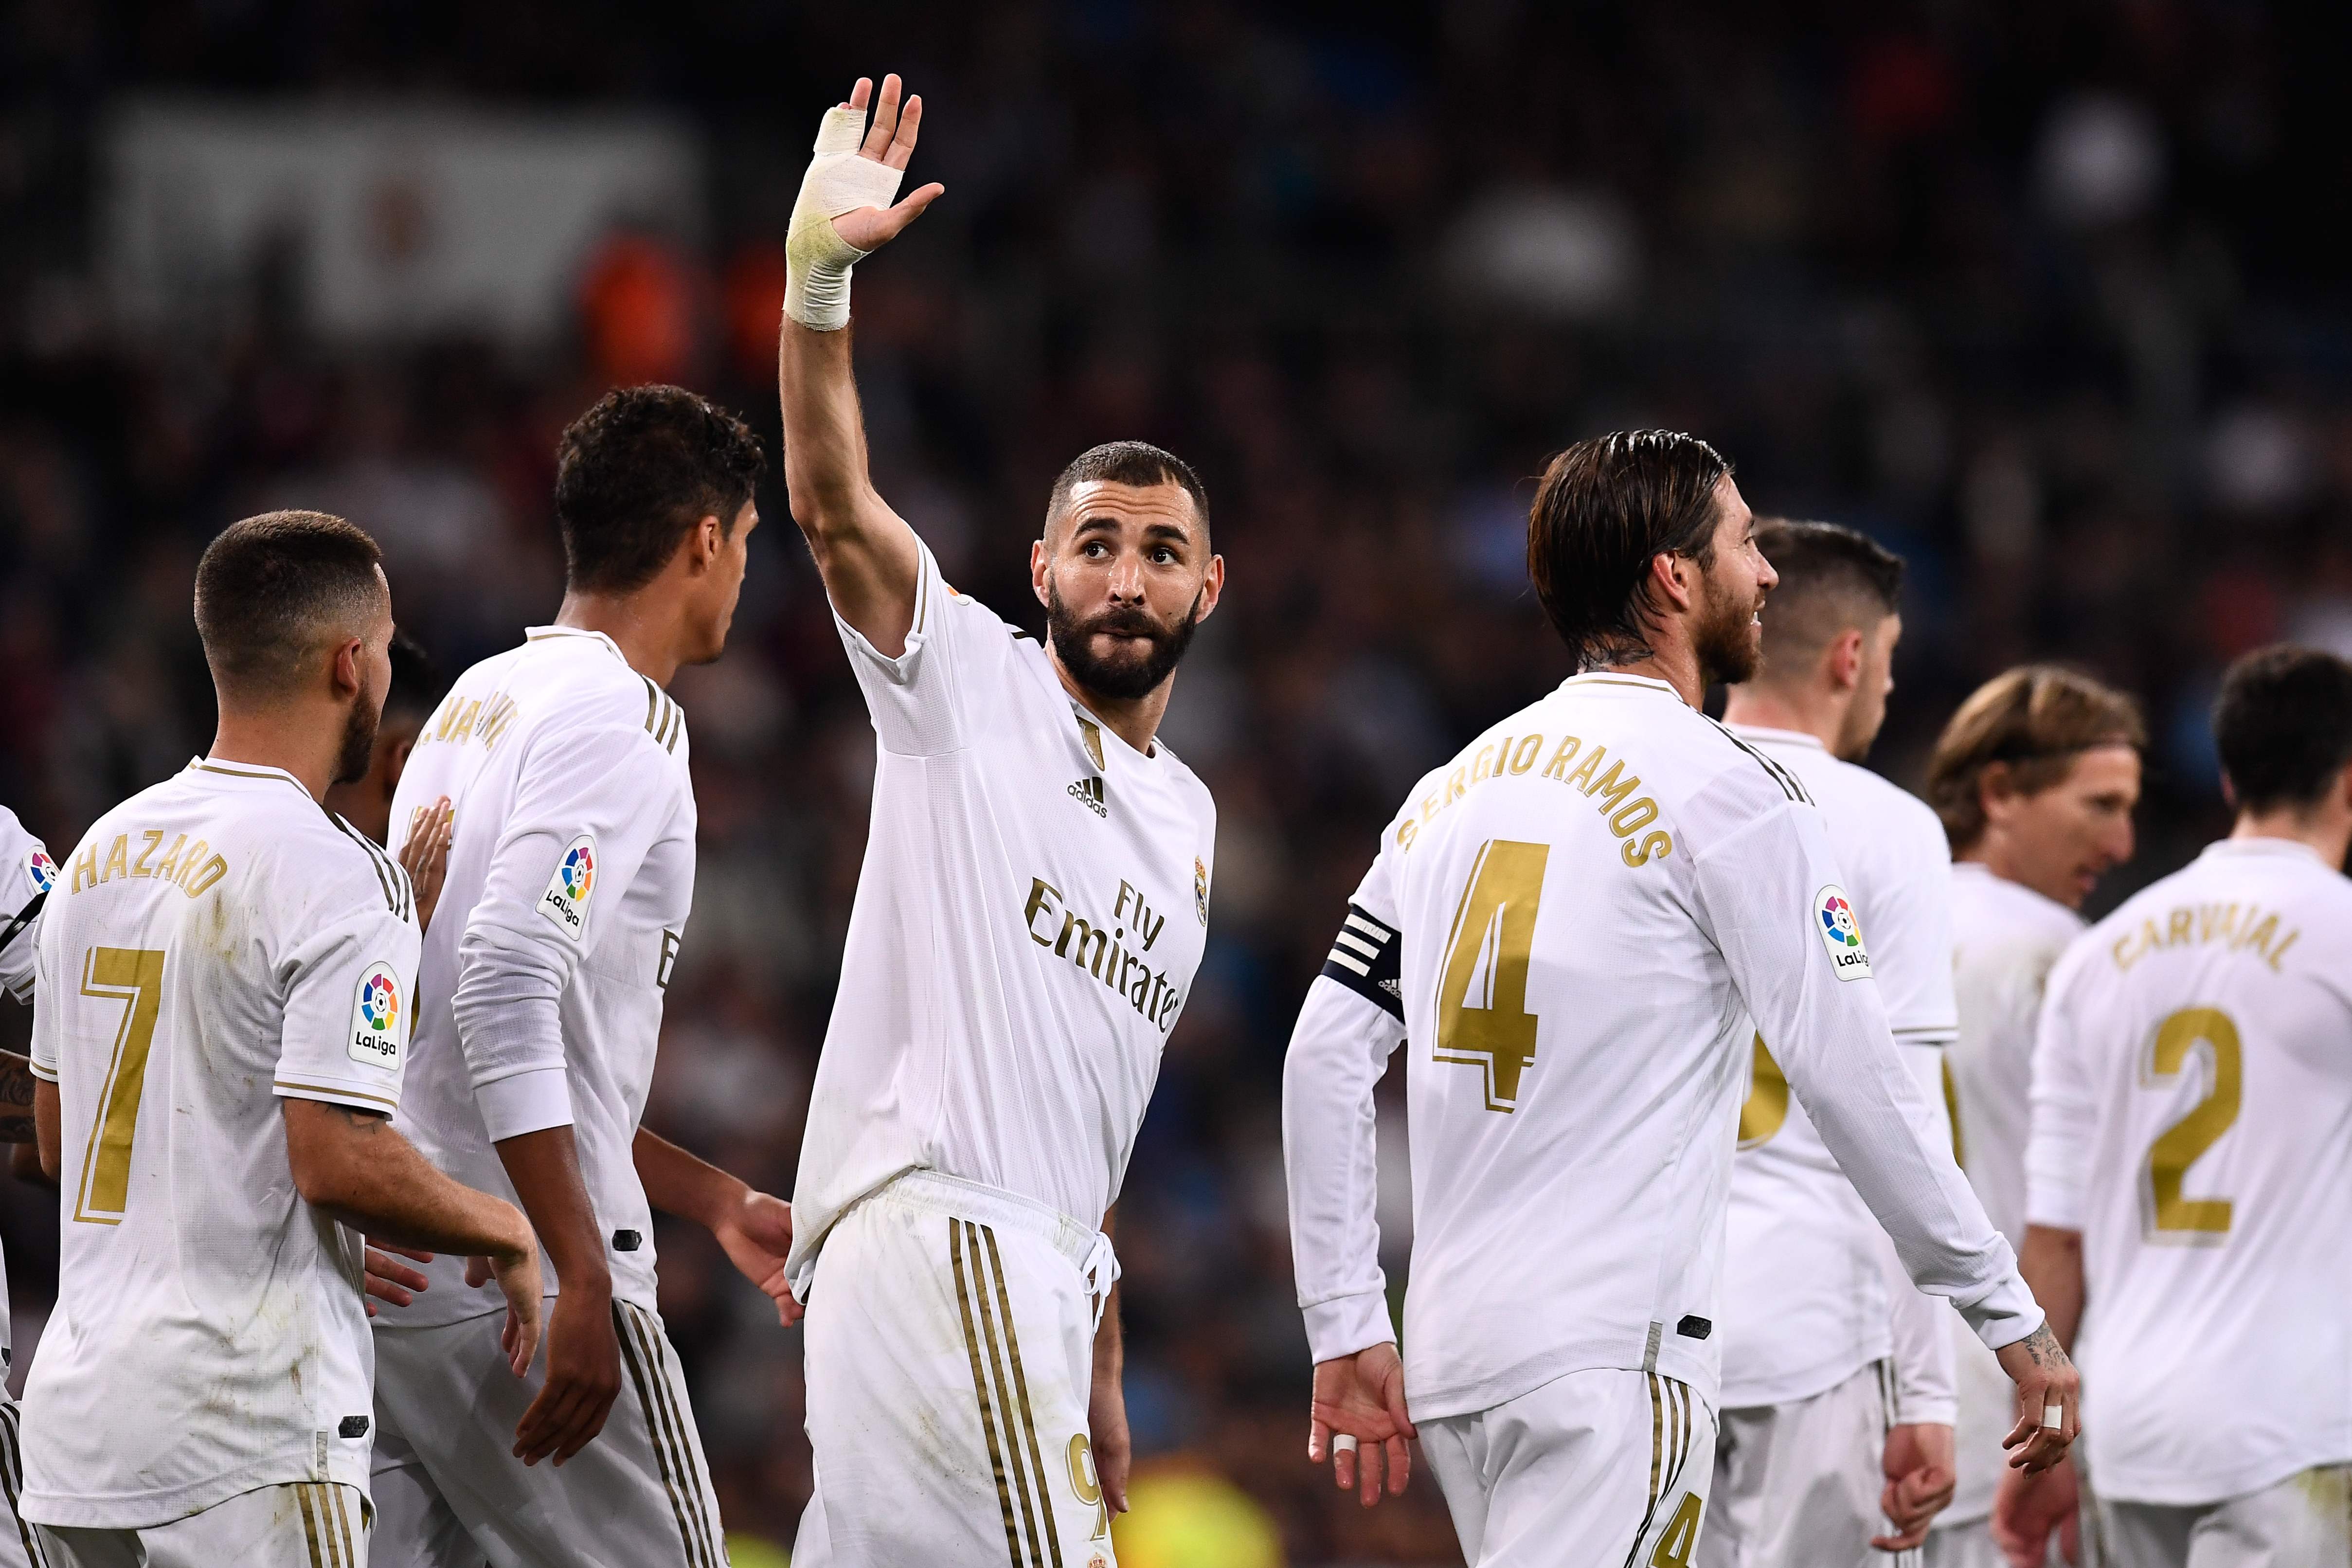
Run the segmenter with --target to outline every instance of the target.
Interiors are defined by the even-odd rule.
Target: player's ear
[[[1860,629],[1848,627],[1832,639],[1826,651],[1827,668],[1833,686],[1841,690],[1852,689],[1858,684],[1864,662],[1864,638]]]
[[[1048,538],[1043,536],[1031,543],[1030,561],[1034,594],[1040,605],[1050,604],[1048,575],[1051,560],[1051,549]]]
[[[361,638],[353,637],[345,638],[334,649],[331,662],[331,682],[335,695],[340,699],[356,696],[364,687],[363,663],[366,650]]]
[[[1197,601],[1194,621],[1205,620],[1214,610],[1221,598],[1225,572],[1225,564],[1221,554],[1213,553],[1204,573]]]

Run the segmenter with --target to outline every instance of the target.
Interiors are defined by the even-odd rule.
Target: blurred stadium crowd
[[[450,675],[552,614],[562,574],[549,503],[556,432],[610,384],[670,379],[719,396],[773,439],[781,233],[818,112],[858,74],[900,69],[929,111],[914,176],[948,184],[929,217],[856,279],[859,364],[878,482],[967,592],[1034,626],[1024,564],[1052,474],[1088,443],[1139,436],[1188,456],[1208,477],[1230,592],[1182,672],[1166,734],[1216,793],[1223,825],[1209,958],[1168,1056],[1120,1210],[1139,1509],[1119,1539],[1129,1566],[1455,1561],[1434,1491],[1365,1516],[1330,1500],[1301,1458],[1307,1365],[1282,1216],[1277,1075],[1290,1019],[1387,813],[1453,744],[1570,673],[1524,583],[1523,513],[1544,455],[1582,434],[1643,425],[1700,432],[1733,458],[1756,509],[1860,525],[1911,561],[1898,689],[1874,764],[1905,782],[1960,694],[2014,660],[2066,658],[2145,695],[2156,736],[2140,855],[2099,904],[2180,863],[2222,822],[2203,711],[2223,662],[2281,636],[2352,651],[2352,313],[2345,309],[2335,96],[2346,23],[2248,0],[1991,0],[1980,5],[1454,4],[1423,9],[1170,0],[815,8],[697,0],[664,6],[24,1],[0,31],[0,795],[60,855],[99,811],[208,744],[211,700],[188,613],[196,552],[228,520],[281,504],[341,511],[384,543],[400,620]],[[204,311],[156,324],[115,310],[102,284],[107,115],[139,96],[187,90],[308,106],[350,97],[544,108],[617,101],[677,116],[706,149],[692,224],[616,226],[580,259],[563,332],[533,347],[451,332],[341,339],[311,330],[293,272],[266,252]],[[705,844],[649,1125],[785,1194],[864,839],[873,740],[804,552],[788,522],[777,472],[729,657],[683,676]],[[797,1345],[709,1245],[665,1236],[662,1285],[743,1568],[791,1531],[808,1485]],[[1,1216],[23,1347],[45,1307],[56,1237],[45,1199],[17,1191]],[[1383,1171],[1391,1278],[1400,1279],[1408,1199],[1401,1155]]]

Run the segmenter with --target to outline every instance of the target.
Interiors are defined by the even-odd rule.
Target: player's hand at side
[[[620,1347],[609,1292],[567,1288],[560,1292],[546,1328],[548,1360],[546,1381],[518,1425],[513,1454],[530,1467],[551,1456],[558,1468],[601,1433],[621,1386]],[[536,1312],[530,1324],[533,1341],[538,1335]],[[509,1292],[510,1315],[519,1309]],[[530,1363],[527,1354],[518,1365],[526,1371]]]
[[[363,1257],[364,1286],[367,1314],[371,1319],[378,1315],[378,1300],[396,1308],[411,1305],[415,1293],[429,1288],[428,1277],[399,1261],[403,1258],[422,1263],[434,1261],[435,1254],[372,1237],[367,1238]]]
[[[2078,1516],[2080,1501],[2078,1478],[2071,1461],[2034,1473],[2013,1469],[2002,1473],[1989,1525],[1993,1540],[2013,1568],[2042,1568],[2053,1531],[2058,1534],[2062,1558],[2070,1564],[2079,1562]]]
[[[2062,1459],[2079,1431],[2079,1375],[2073,1363],[2045,1323],[2023,1339],[2000,1348],[1996,1353],[2001,1366],[2016,1386],[2019,1418],[2011,1432],[2002,1439],[2003,1449],[2011,1451],[2009,1466],[2032,1473],[2045,1470]]]
[[[1362,1507],[1370,1508],[1380,1500],[1384,1482],[1390,1495],[1402,1495],[1409,1480],[1411,1463],[1408,1440],[1418,1436],[1407,1414],[1402,1363],[1396,1345],[1384,1342],[1350,1355],[1317,1363],[1314,1375],[1308,1459],[1318,1465],[1329,1457],[1338,1489],[1358,1491]]]
[[[467,1285],[477,1287],[495,1279],[509,1305],[500,1340],[511,1370],[518,1378],[526,1376],[541,1339],[545,1294],[536,1236],[520,1210],[506,1205],[510,1219],[508,1246],[493,1256],[467,1258],[466,1275]],[[412,1253],[406,1255],[430,1260],[430,1255]]]
[[[1125,1405],[1121,1377],[1098,1364],[1091,1384],[1088,1421],[1089,1447],[1102,1499],[1114,1517],[1129,1511],[1129,1482],[1132,1462],[1131,1434]]]
[[[404,842],[399,853],[400,863],[408,875],[415,894],[415,910],[420,929],[428,928],[446,879],[448,850],[454,836],[454,810],[448,797],[443,795],[431,805],[414,810]]]
[[[1895,1534],[1872,1538],[1873,1547],[1889,1552],[1906,1551],[1923,1544],[1932,1520],[1952,1501],[1957,1483],[1953,1427],[1941,1424],[1908,1424],[1895,1426],[1887,1436],[1882,1467],[1887,1481],[1882,1495],[1882,1510],[1895,1529]]]
[[[804,1310],[792,1293],[785,1277],[785,1263],[793,1243],[793,1215],[790,1205],[772,1194],[746,1188],[740,1203],[713,1226],[713,1233],[739,1272],[775,1301],[781,1324],[788,1328],[800,1320]]]
[[[879,98],[856,155],[896,171],[907,169],[918,138],[922,112],[920,96],[908,97],[901,105],[901,78],[891,73],[883,79]],[[867,254],[898,237],[945,188],[933,182],[916,189],[887,207],[862,206],[835,215],[831,221],[843,242]],[[863,114],[874,92],[871,79],[860,77],[844,108]]]

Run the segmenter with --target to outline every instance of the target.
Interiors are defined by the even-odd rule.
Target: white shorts
[[[1979,1519],[1931,1528],[1924,1551],[1924,1568],[2009,1568],[2007,1557],[1993,1542],[1988,1519]],[[2047,1560],[2052,1563],[2061,1563],[2054,1541]]]
[[[1869,1364],[1825,1392],[1782,1405],[1727,1410],[1722,1415],[1700,1564],[1712,1568],[1913,1568],[1916,1553],[1885,1553],[1869,1545],[1872,1536],[1893,1532],[1880,1508],[1885,1439],[1893,1423],[1888,1363]]]
[[[2306,1470],[2260,1491],[2213,1504],[2184,1507],[2100,1500],[2097,1505],[2102,1532],[2113,1563],[2135,1568],[2300,1568],[2352,1562],[2352,1466],[2336,1465]]]
[[[1714,1415],[1685,1385],[1663,1376],[1633,1370],[1601,1369],[1571,1373],[1486,1411],[1417,1422],[1423,1451],[1451,1510],[1465,1561],[1473,1568],[1551,1568],[1568,1559],[1597,1568],[1687,1568],[1695,1562],[1712,1477],[1717,1428]]]
[[[35,1539],[35,1527],[24,1521],[16,1508],[23,1483],[20,1430],[21,1410],[17,1403],[0,1387],[0,1568],[47,1568],[47,1561]]]
[[[622,1387],[601,1434],[558,1469],[550,1459],[528,1468],[511,1455],[516,1426],[545,1377],[547,1348],[542,1341],[529,1379],[514,1378],[500,1346],[503,1315],[488,1315],[436,1328],[377,1330],[376,1433],[372,1479],[377,1518],[376,1568],[722,1568],[726,1557],[718,1506],[679,1368],[657,1314],[631,1303],[614,1303],[622,1357]]]
[[[992,1563],[1110,1568],[1114,1559],[1107,1507],[1093,1467],[1088,1424],[1095,1314],[1092,1279],[1108,1289],[1107,1250],[1097,1231],[1023,1197],[929,1172],[912,1172],[856,1204],[826,1237],[808,1293],[805,1326],[806,1410],[815,1485],[791,1556],[795,1568],[975,1568]]]
[[[49,1568],[367,1568],[370,1561],[367,1502],[358,1487],[323,1482],[300,1482],[264,1486],[163,1526],[137,1530],[36,1525],[37,1549]]]

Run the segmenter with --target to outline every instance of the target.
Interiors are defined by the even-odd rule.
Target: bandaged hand
[[[793,214],[786,241],[787,280],[784,311],[793,320],[817,331],[837,331],[848,322],[851,271],[856,262],[897,235],[944,190],[939,184],[927,184],[893,205],[919,132],[921,114],[919,96],[900,103],[900,78],[886,76],[869,128],[866,109],[872,81],[860,78],[848,101],[826,110]]]

